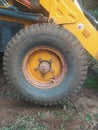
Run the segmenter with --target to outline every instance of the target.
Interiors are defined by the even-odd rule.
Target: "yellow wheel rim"
[[[64,78],[65,76],[66,71],[67,73],[67,67],[64,59],[60,52],[52,48],[43,46],[39,46],[39,47],[33,49],[28,52],[25,56],[23,62],[23,73],[27,81],[31,84],[36,87],[45,89],[54,87],[58,85]]]

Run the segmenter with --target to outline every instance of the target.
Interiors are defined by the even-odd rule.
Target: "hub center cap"
[[[45,74],[50,71],[51,67],[50,63],[47,61],[42,61],[39,65],[39,69],[42,74]]]

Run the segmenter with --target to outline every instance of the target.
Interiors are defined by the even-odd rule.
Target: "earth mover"
[[[82,0],[21,0],[0,0],[0,52],[4,52],[3,64],[3,68],[5,76],[9,84],[16,87],[25,99],[31,102],[38,103],[44,105],[53,105],[61,103],[65,101],[66,99],[71,98],[79,91],[83,84],[87,74],[88,62],[87,63],[86,51],[90,53],[98,61],[98,22],[94,16],[86,9],[84,8]],[[94,0],[95,3],[98,3],[97,0]]]

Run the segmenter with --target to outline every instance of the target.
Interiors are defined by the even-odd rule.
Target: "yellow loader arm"
[[[72,0],[46,0],[48,1],[44,0],[40,0],[40,4],[49,12],[49,21],[61,25],[66,29],[68,29],[71,33],[77,37],[77,38],[81,43],[84,48],[96,59],[98,59],[98,33],[94,26],[92,25],[80,9],[76,6]]]

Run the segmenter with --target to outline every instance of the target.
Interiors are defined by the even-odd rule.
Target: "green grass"
[[[49,126],[46,126],[42,124],[41,124],[32,116],[27,116],[26,118],[22,117],[24,118],[21,117],[18,119],[16,121],[12,126],[12,124],[8,127],[4,127],[0,129],[1,130],[49,130],[48,127]]]
[[[97,89],[98,87],[98,60],[95,60],[91,55],[87,53],[87,58],[88,56],[87,60],[88,58],[88,74],[86,80],[84,84],[84,86],[88,88],[92,88]]]
[[[84,87],[96,89],[98,89],[98,77],[93,75],[94,74],[89,74],[86,79],[85,84],[84,82]]]

